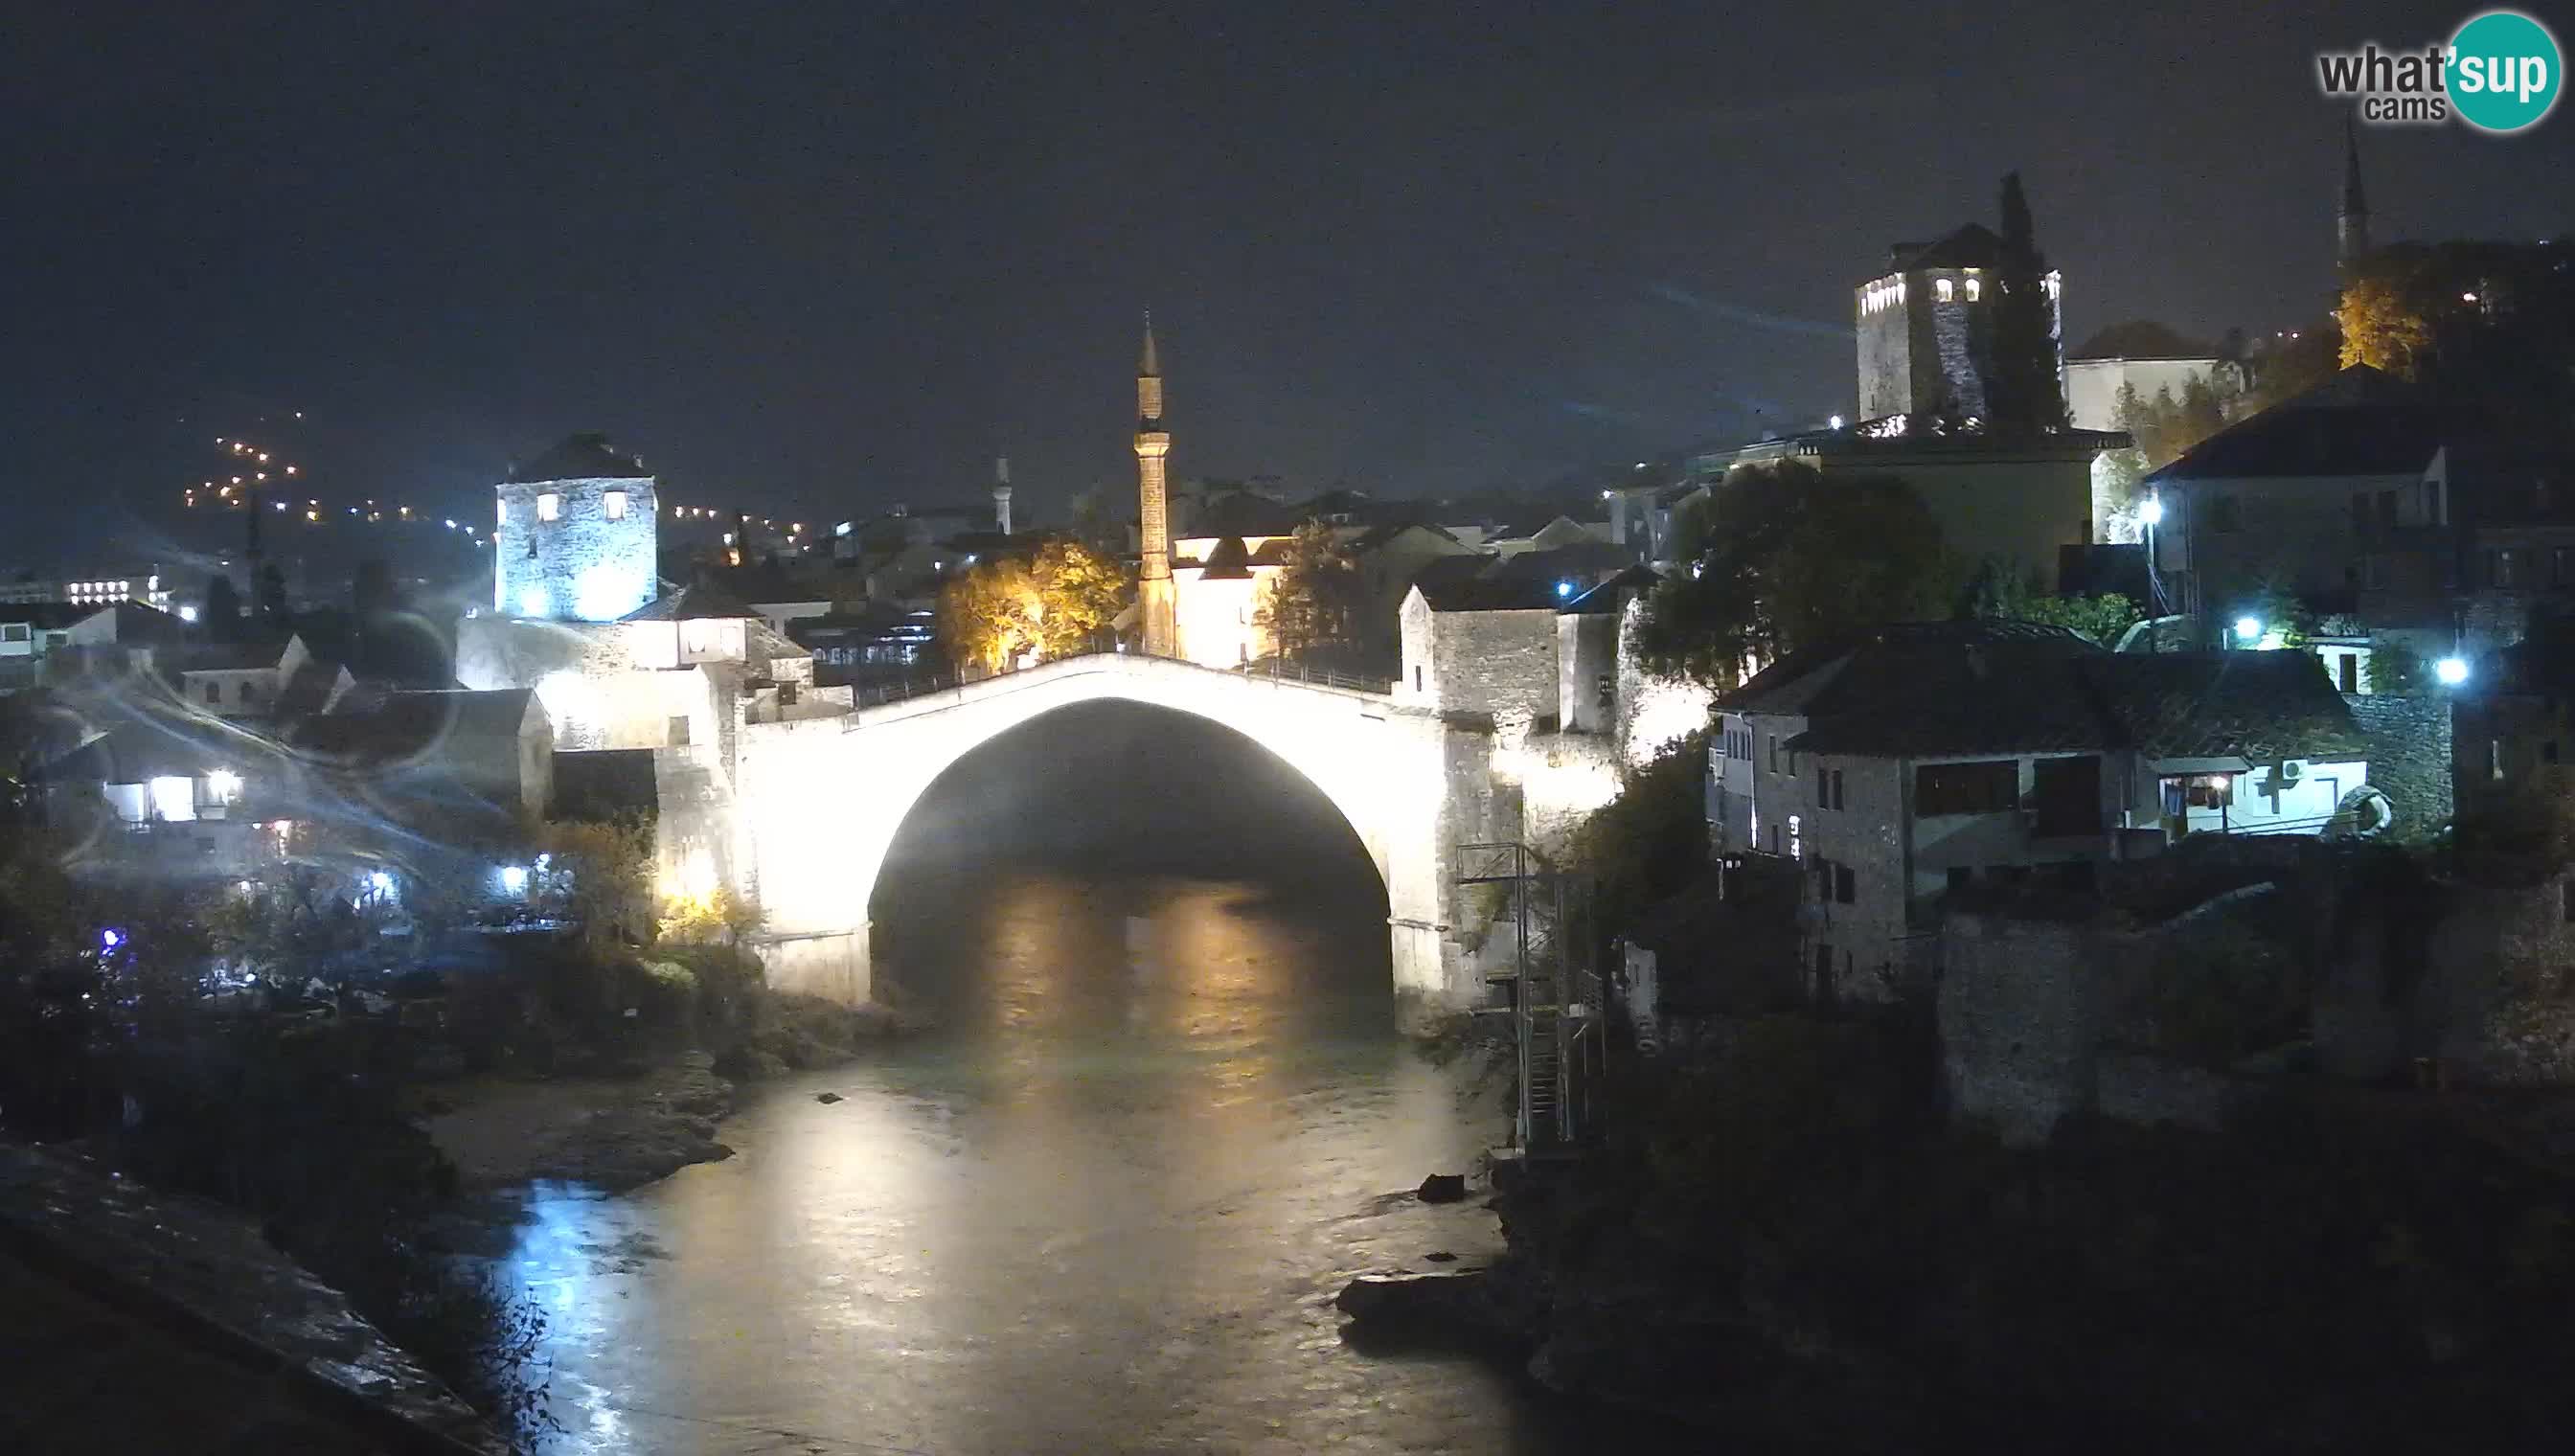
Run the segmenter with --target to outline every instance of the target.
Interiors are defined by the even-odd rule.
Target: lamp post
[[[2148,626],[2149,652],[2158,650],[2160,630],[2156,624],[2165,613],[2166,606],[2161,581],[2156,539],[2156,530],[2163,520],[2164,508],[2157,495],[2149,494],[2139,509],[2139,516],[2144,528],[2149,585]]]

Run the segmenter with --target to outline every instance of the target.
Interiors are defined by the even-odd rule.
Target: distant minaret
[[[1008,456],[997,457],[995,484],[992,489],[998,533],[1007,537],[1013,532],[1011,508],[1012,489]]]
[[[2356,126],[2346,118],[2346,158],[2337,225],[2338,262],[2346,267],[2371,251],[2368,209],[2363,189],[2356,143]]]
[[[1151,657],[1178,656],[1176,592],[1172,577],[1167,512],[1166,462],[1172,439],[1163,424],[1164,390],[1155,337],[1147,313],[1138,378],[1138,423],[1134,446],[1139,461],[1141,550],[1139,596],[1144,652]]]

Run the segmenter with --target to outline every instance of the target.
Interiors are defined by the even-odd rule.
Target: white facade
[[[2062,371],[2070,424],[2079,429],[2113,431],[2125,428],[2118,419],[2118,398],[2123,388],[2133,387],[2143,403],[2153,406],[2160,392],[2167,392],[2175,403],[2181,400],[2192,383],[2204,384],[2224,397],[2235,389],[2234,365],[2212,358],[2137,359],[2111,358],[2069,360]]]

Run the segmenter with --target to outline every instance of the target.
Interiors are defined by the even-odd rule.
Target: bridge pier
[[[870,945],[871,923],[864,921],[849,929],[759,935],[750,946],[764,967],[766,981],[772,989],[788,993],[810,995],[846,1005],[862,1005],[874,998]]]

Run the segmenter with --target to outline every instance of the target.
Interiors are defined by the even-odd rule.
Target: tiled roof
[[[2418,393],[2368,366],[2353,366],[2305,393],[2223,430],[2146,478],[2147,485],[2208,479],[2419,474],[2441,448],[2474,432],[2474,417],[2456,409],[2427,403]]]
[[[2117,655],[2086,665],[2086,674],[2105,711],[2121,730],[2123,742],[2155,757],[2241,756],[2256,761],[2360,756],[2368,751],[2348,709],[2313,653],[2284,651]]]
[[[664,595],[620,620],[624,622],[646,622],[746,618],[758,618],[759,614],[721,588],[707,583],[700,583]]]
[[[1549,583],[1535,578],[1471,576],[1458,580],[1439,580],[1426,570],[1413,584],[1433,612],[1554,611],[1560,604]],[[1460,558],[1450,560],[1469,561],[1478,559]]]
[[[1798,750],[1913,757],[1982,753],[2133,749],[2157,758],[2239,756],[2256,761],[2357,756],[2367,751],[2348,710],[2313,654],[2297,651],[2113,655],[2063,630],[2010,622],[1908,625],[1785,659],[1720,701],[1721,711],[1805,717],[1810,727],[1791,741]]]
[[[513,467],[509,479],[516,483],[594,479],[631,479],[650,478],[639,459],[615,450],[604,432],[584,432],[573,434],[532,461]]]
[[[320,756],[356,766],[406,761],[426,755],[453,737],[515,737],[523,727],[534,693],[526,688],[482,691],[458,690],[390,693],[371,711],[315,715],[300,722],[291,732],[294,745]]]
[[[1938,239],[1928,242],[1907,242],[1890,245],[1890,272],[1906,272],[1935,268],[1986,268],[1999,266],[2003,249],[2002,239],[1980,224],[1969,223]]]

